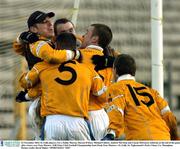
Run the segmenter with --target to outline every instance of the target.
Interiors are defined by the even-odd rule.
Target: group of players
[[[177,122],[166,101],[155,90],[135,81],[136,64],[134,59],[130,55],[124,54],[119,54],[109,47],[113,37],[111,29],[106,24],[91,24],[88,28],[85,34],[81,37],[76,35],[73,23],[69,20],[64,18],[56,20],[54,24],[51,19],[56,15],[52,12],[47,13],[40,11],[35,11],[29,17],[27,23],[28,27],[28,31],[22,32],[13,45],[15,52],[25,57],[28,65],[29,71],[23,74],[19,81],[21,85],[25,90],[20,92],[16,98],[16,102],[33,101],[30,107],[30,115],[35,126],[37,126],[37,132],[36,139],[49,140],[112,140],[117,139],[124,135],[126,140],[178,140],[177,127]],[[40,110],[39,115],[37,113],[39,107]]]

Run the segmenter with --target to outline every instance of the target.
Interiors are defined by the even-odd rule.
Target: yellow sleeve
[[[162,98],[158,92],[156,90],[152,89],[151,90],[152,94],[153,92],[154,100],[156,101],[157,105],[158,106],[161,113],[162,116],[163,114],[170,111],[169,105],[168,104],[166,100]]]
[[[172,140],[176,140],[178,139],[177,126],[177,122],[176,118],[173,114],[170,109],[167,101],[161,97],[157,91],[153,90],[153,91],[155,95],[154,98],[155,96],[155,100],[161,112],[161,115],[164,120],[169,128],[170,129],[171,139]]]
[[[30,88],[31,87],[27,85],[29,84],[26,83],[25,77],[27,74],[28,73],[23,73],[20,78],[19,81],[20,86],[25,89],[26,89]]]
[[[125,102],[125,98],[123,94],[124,93],[121,93],[120,89],[112,86],[111,85],[107,91],[107,96],[109,103],[107,107],[106,108],[107,113],[109,117],[110,125],[109,123],[109,128],[107,128],[111,131],[114,131],[115,133],[115,137],[118,138],[124,133],[124,114]]]
[[[94,74],[92,79],[92,83],[91,90],[93,95],[96,96],[100,96],[104,94],[105,94],[105,93],[107,89],[107,88],[104,84],[100,76],[94,71],[93,72]]]
[[[68,50],[56,50],[51,47],[47,42],[43,41],[38,41],[32,44],[30,44],[30,48],[33,55],[42,59],[49,63],[61,63],[66,61],[71,60],[73,59],[75,55],[74,51]]]
[[[44,63],[46,62],[40,62],[36,64],[35,64],[33,68],[27,73],[23,74],[19,80],[21,87],[25,88],[23,89],[27,89],[31,88],[38,83],[39,83],[40,79],[39,78],[39,73],[48,67],[50,67],[46,64]]]
[[[112,103],[111,103],[107,105],[106,109],[109,119],[109,123],[108,132],[115,132],[111,134],[114,134],[116,139],[117,138],[118,138],[124,134],[124,118],[122,114],[122,113],[117,110],[118,108]]]
[[[178,140],[178,135],[177,126],[177,122],[176,118],[173,114],[173,113],[169,111],[170,112],[166,112],[166,113],[162,115],[162,117],[166,123],[170,130],[171,140]]]
[[[41,96],[42,92],[41,84],[39,82],[38,84],[28,90],[28,97],[31,99],[35,99],[40,96]]]
[[[111,85],[113,83],[111,83],[113,79],[113,73],[112,68],[106,68],[102,70],[97,71],[99,72],[97,73],[102,76],[104,80],[103,81],[104,83],[107,87]]]
[[[19,82],[22,88],[23,87],[25,89],[27,89],[32,88],[37,82],[38,84],[39,79],[39,75],[37,71],[36,72],[36,68],[35,70],[34,67],[27,73],[25,73],[20,77]]]

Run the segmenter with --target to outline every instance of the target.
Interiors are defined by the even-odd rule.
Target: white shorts
[[[90,139],[89,130],[87,124],[84,119],[84,118],[68,116],[66,115],[48,115],[47,117],[46,115],[46,120],[44,130],[45,140],[92,140]]]
[[[96,140],[100,140],[107,134],[107,130],[109,125],[109,118],[107,114],[104,109],[99,109],[101,110],[90,111],[88,112],[89,116],[89,119],[93,135],[95,139]]]
[[[35,140],[40,140],[40,131],[42,126],[43,118],[41,118],[40,113],[40,97],[36,99],[31,103],[30,107],[29,105],[28,117],[29,115],[29,120],[33,130],[35,138]]]

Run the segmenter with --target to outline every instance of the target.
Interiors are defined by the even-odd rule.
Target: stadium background
[[[73,14],[77,10],[73,8],[74,0],[33,0],[29,1],[25,0],[0,0],[0,139],[32,139],[32,131],[28,122],[28,118],[24,112],[28,108],[29,104],[17,104],[14,100],[16,92],[19,88],[17,85],[17,79],[22,71],[26,69],[22,57],[15,54],[12,49],[12,43],[20,32],[27,30],[26,21],[29,15],[34,11],[39,10],[47,12],[52,11],[56,13],[55,19],[66,17],[71,19]],[[80,0],[80,4],[76,27],[76,29],[78,34],[83,34],[88,26],[93,23],[104,23],[110,26],[112,29],[114,37],[111,46],[122,53],[127,53],[132,55],[136,60],[138,65],[136,79],[149,85],[150,85],[151,79],[151,37],[150,0]],[[180,37],[179,33],[180,27],[180,18],[179,14],[180,4],[179,0],[168,1],[170,0],[163,0],[163,20],[164,62],[163,60],[164,68],[164,78],[165,96],[168,100],[171,108],[177,117],[178,121],[180,121],[180,78],[179,80],[180,72]],[[26,133],[26,128],[22,126],[25,123],[28,129]]]

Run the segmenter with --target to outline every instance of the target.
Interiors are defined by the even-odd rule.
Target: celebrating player
[[[108,93],[108,99],[110,102],[107,110],[110,120],[109,130],[107,135],[103,140],[111,140],[119,137],[122,133],[124,128],[125,135],[125,139],[128,140],[173,140],[178,139],[177,130],[177,124],[176,119],[169,107],[167,102],[161,97],[157,91],[142,84],[135,81],[136,64],[134,59],[130,56],[125,54],[120,54],[115,60],[113,69],[114,71],[114,77],[116,82],[108,88],[107,95]]]

